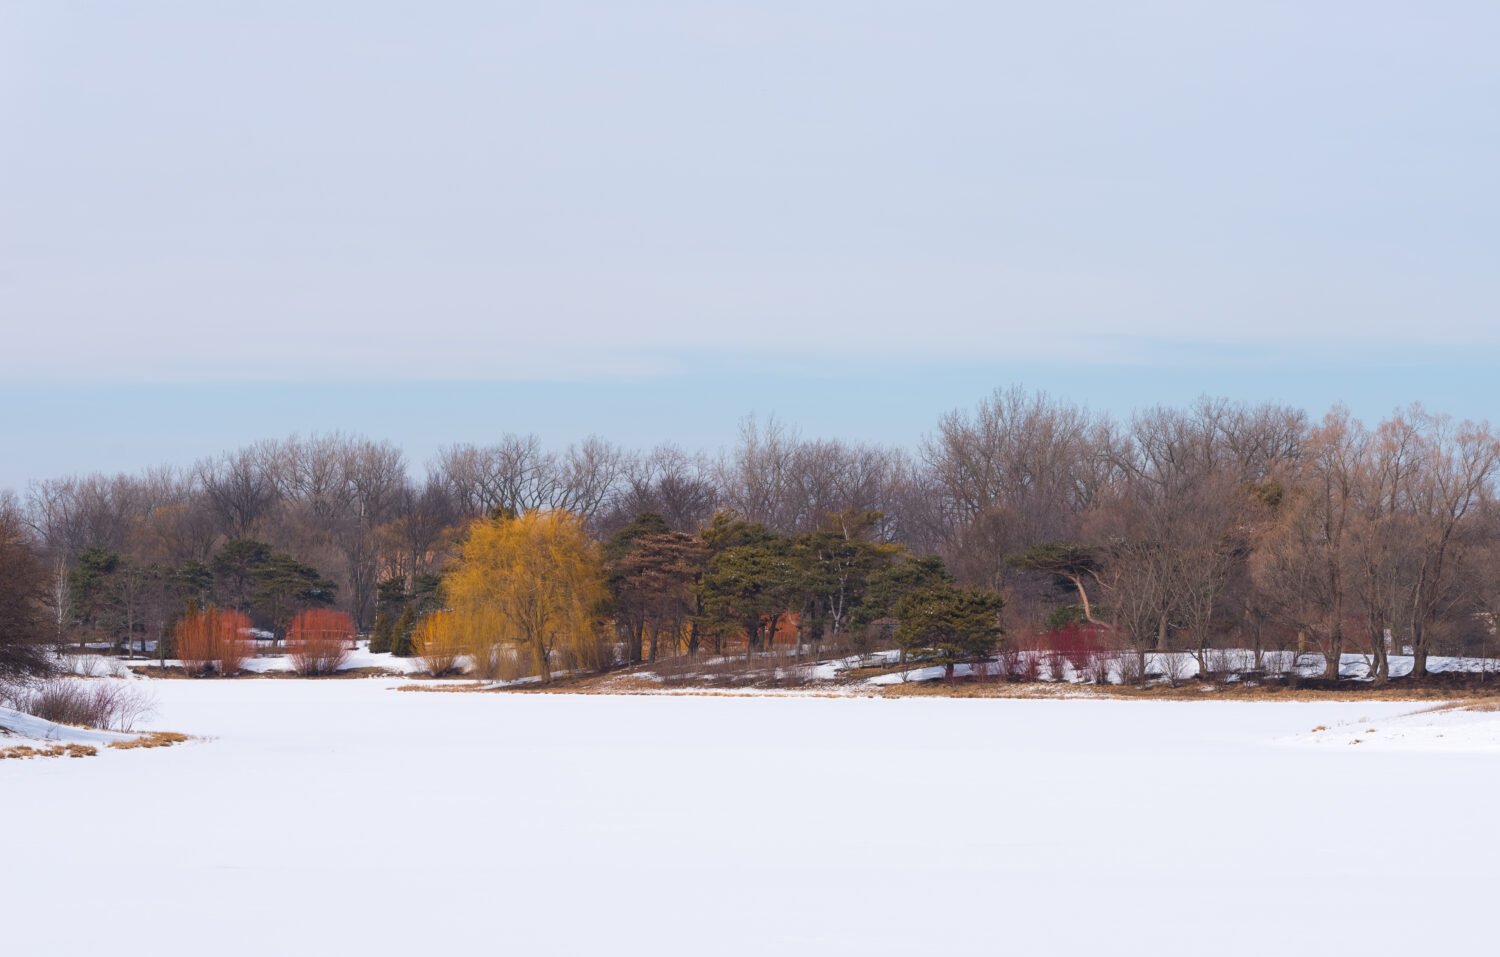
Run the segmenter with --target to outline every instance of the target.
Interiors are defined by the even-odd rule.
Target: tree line
[[[447,446],[420,472],[390,443],[336,434],[258,443],[180,467],[129,475],[91,474],[38,481],[3,502],[4,555],[26,557],[5,609],[7,633],[132,644],[163,638],[188,601],[235,609],[275,636],[304,608],[337,607],[376,642],[403,652],[493,630],[496,613],[515,631],[523,596],[480,593],[519,576],[507,562],[557,549],[564,525],[588,568],[537,640],[507,636],[527,646],[535,670],[564,652],[581,665],[825,641],[899,640],[954,656],[980,653],[995,629],[974,624],[1003,606],[1011,640],[1082,625],[1135,652],[1228,648],[1318,650],[1334,675],[1340,652],[1366,652],[1384,677],[1388,653],[1410,649],[1420,676],[1431,653],[1475,653],[1489,647],[1499,606],[1500,533],[1494,496],[1500,446],[1491,428],[1410,407],[1369,428],[1338,407],[1316,422],[1292,407],[1204,398],[1184,408],[1153,407],[1119,420],[1045,394],[1009,388],[945,416],[915,449],[807,438],[780,422],[746,420],[733,446],[714,455],[668,445],[636,452],[597,438],[552,451],[534,436],[506,435],[493,444]]]

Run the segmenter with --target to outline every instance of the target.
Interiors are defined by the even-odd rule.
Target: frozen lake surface
[[[168,750],[105,752],[96,758],[0,762],[0,805],[5,811],[0,887],[7,955],[342,954],[1228,954],[1397,953],[1487,949],[1498,878],[1496,716],[1410,716],[1420,704],[471,694],[396,693],[394,680],[154,681],[160,713],[147,724],[206,738]]]

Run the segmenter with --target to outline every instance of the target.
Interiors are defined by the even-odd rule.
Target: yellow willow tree
[[[579,518],[563,511],[533,511],[514,518],[481,519],[471,524],[458,561],[444,581],[449,606],[458,620],[451,625],[470,636],[470,652],[477,660],[488,657],[496,643],[513,641],[529,651],[542,682],[550,680],[554,652],[566,651],[577,666],[607,667],[598,616],[607,596],[603,565],[597,544],[584,532]]]

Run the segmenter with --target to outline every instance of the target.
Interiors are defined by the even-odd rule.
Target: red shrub
[[[286,639],[287,652],[295,670],[303,676],[332,674],[346,661],[355,641],[355,629],[351,618],[347,613],[326,609],[309,609],[298,613],[288,628]]]
[[[1114,656],[1115,650],[1108,630],[1097,625],[1075,623],[1056,630],[1045,636],[1054,680],[1062,680],[1064,662],[1070,662],[1076,674],[1081,677],[1087,676],[1098,682],[1103,681],[1102,664]]]
[[[212,671],[222,676],[237,674],[253,652],[253,640],[250,635],[251,623],[244,614],[230,610],[222,610],[210,605],[202,609],[191,607],[174,629],[174,641],[178,657],[188,675],[201,675]]]

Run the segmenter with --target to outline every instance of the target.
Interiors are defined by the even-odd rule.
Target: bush
[[[1079,678],[1086,678],[1103,684],[1109,661],[1114,657],[1115,649],[1110,633],[1105,628],[1095,625],[1082,625],[1074,623],[1050,632],[1046,637],[1050,653],[1049,658],[1053,680],[1061,680],[1065,672],[1063,667],[1069,663]]]
[[[412,634],[416,620],[414,603],[408,604],[394,627],[390,647],[391,654],[397,657],[410,657],[414,654],[413,639]]]
[[[14,687],[4,694],[4,699],[10,707],[42,719],[62,724],[130,732],[136,722],[154,713],[154,700],[148,691],[134,682],[114,679],[86,680],[60,678]]]
[[[438,611],[424,617],[413,630],[412,644],[415,655],[421,658],[432,676],[437,677],[456,671],[458,662],[463,650],[464,642],[454,615],[447,611]]]
[[[394,626],[388,613],[383,609],[376,613],[375,619],[369,645],[369,652],[374,653],[389,653],[391,650]]]
[[[295,671],[303,677],[334,674],[348,659],[350,651],[355,642],[355,631],[352,618],[346,613],[329,609],[309,609],[298,613],[288,628],[286,639],[287,653]]]
[[[202,609],[191,607],[173,629],[173,643],[182,666],[188,674],[196,676],[212,672],[224,677],[238,673],[253,653],[253,640],[250,636],[251,623],[244,614],[210,605]]]

